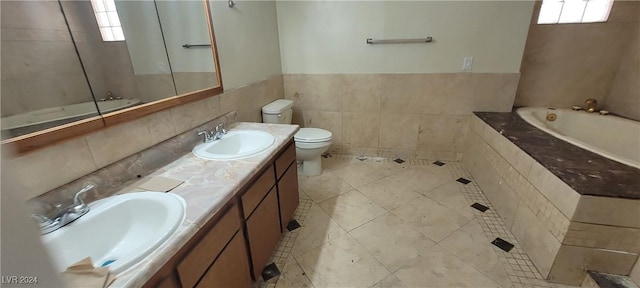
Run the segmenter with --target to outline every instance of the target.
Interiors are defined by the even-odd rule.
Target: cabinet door
[[[293,163],[284,174],[280,180],[277,185],[278,189],[280,210],[281,218],[282,231],[284,232],[286,228],[288,223],[292,220],[296,209],[299,203],[298,182],[296,165]]]
[[[202,287],[207,288],[211,287],[230,288],[247,288],[251,287],[252,283],[249,267],[249,262],[243,235],[240,229],[203,277],[196,287]]]
[[[256,280],[259,278],[264,267],[276,247],[281,235],[280,228],[277,193],[274,187],[258,206],[247,220],[246,223],[251,256],[253,264],[253,274]]]

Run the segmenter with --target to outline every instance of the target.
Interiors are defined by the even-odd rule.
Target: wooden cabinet
[[[281,228],[282,232],[285,231],[288,224],[293,218],[296,209],[299,203],[298,181],[297,174],[297,168],[294,161],[289,167],[279,181],[277,186],[279,195],[280,216]]]
[[[176,268],[182,287],[194,287],[199,280],[234,235],[240,230],[241,226],[237,205],[234,205],[202,239],[185,255],[183,260],[179,262]]]
[[[275,249],[288,223],[292,218],[299,202],[297,171],[295,161],[295,144],[291,141],[275,157],[271,159],[257,176],[233,198],[208,222],[146,283],[143,287],[218,287],[249,288],[252,284],[252,275],[254,280],[259,278],[265,265]]]
[[[274,187],[258,206],[246,221],[247,235],[253,267],[253,274],[256,280],[259,278],[266,263],[275,249],[280,238],[281,237],[279,211],[277,196],[277,192]]]
[[[221,288],[226,287],[235,288],[250,287],[252,283],[249,273],[248,258],[242,230],[235,234],[235,235],[224,250],[208,270],[196,287],[200,288],[219,287]]]

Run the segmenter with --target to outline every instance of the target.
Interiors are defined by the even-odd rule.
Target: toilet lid
[[[294,141],[299,142],[305,142],[309,143],[329,141],[332,139],[332,133],[326,130],[317,128],[302,128],[294,135]]]

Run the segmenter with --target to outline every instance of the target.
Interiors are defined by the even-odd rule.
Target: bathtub
[[[43,109],[0,118],[0,123],[3,139],[18,136],[72,122],[89,117],[98,115],[94,102],[84,102],[70,105]],[[116,100],[101,101],[97,103],[101,113],[106,113],[137,105],[142,102],[138,99],[122,99]]]
[[[597,113],[588,113],[584,111],[575,111],[568,109],[561,109],[529,107],[517,108],[517,114],[528,123],[560,139],[610,159],[640,169],[640,122],[610,115],[603,116]],[[553,121],[547,121],[547,115],[553,113],[558,117]]]

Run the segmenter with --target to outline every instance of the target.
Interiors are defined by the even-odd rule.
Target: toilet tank
[[[291,124],[292,117],[293,101],[285,99],[279,99],[268,104],[262,107],[262,115],[263,123],[286,124]]]

